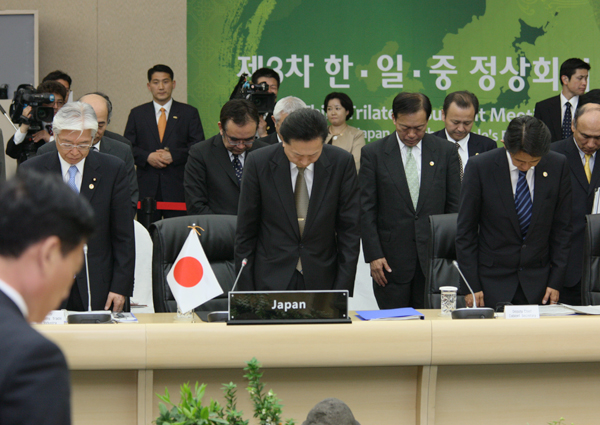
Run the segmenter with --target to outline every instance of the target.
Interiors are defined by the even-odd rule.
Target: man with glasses
[[[132,296],[135,256],[134,234],[132,210],[130,206],[130,191],[124,162],[115,157],[90,150],[98,128],[98,122],[92,106],[81,102],[71,102],[64,106],[54,118],[54,133],[56,138],[58,154],[51,152],[30,159],[20,168],[33,169],[43,173],[59,173],[70,188],[89,201],[94,211],[96,223],[95,231],[88,243],[88,254],[92,309],[103,309],[122,310],[127,296]],[[84,267],[77,275],[69,296],[61,308],[79,311],[87,310],[88,302],[87,275]]]
[[[245,99],[235,99],[227,102],[221,109],[219,127],[220,133],[211,138],[194,145],[191,149],[185,169],[184,184],[187,211],[188,215],[201,214],[224,214],[237,215],[241,181],[246,160],[249,152],[269,145],[263,141],[254,140],[259,121],[259,115],[256,106],[251,102]]]
[[[6,152],[8,156],[17,160],[19,164],[36,155],[38,148],[44,144],[54,140],[52,126],[52,122],[43,122],[43,129],[32,134],[30,133],[28,124],[21,124],[19,128],[7,143]],[[37,93],[50,93],[54,95],[54,102],[41,105],[47,107],[53,107],[55,116],[65,103],[67,93],[67,89],[60,83],[56,81],[45,81],[36,88]],[[22,115],[31,118],[31,106],[27,106],[23,111]]]
[[[124,136],[131,141],[137,172],[140,199],[150,197],[163,202],[185,202],[183,185],[184,170],[190,148],[196,143],[204,140],[204,134],[198,110],[192,106],[175,101],[172,97],[172,93],[176,86],[173,70],[165,65],[154,65],[147,73],[148,81],[147,86],[152,96],[152,101],[136,107],[131,110],[125,129]],[[185,215],[183,211],[158,210],[152,218],[152,222],[160,219]]]

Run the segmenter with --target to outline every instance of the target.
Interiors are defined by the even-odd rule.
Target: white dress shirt
[[[238,159],[239,159],[242,166],[243,168],[245,161],[246,152],[245,150],[242,154],[238,154]],[[231,163],[234,159],[234,155],[231,151],[227,150]]]
[[[459,145],[458,152],[460,156],[462,162],[463,170],[464,170],[466,166],[469,159],[468,146],[468,142],[470,138],[470,133],[468,133],[466,137],[458,141],[454,140],[448,133],[445,129],[446,136],[448,140],[454,143],[458,143]]]
[[[160,109],[163,108],[165,109],[165,114],[167,122],[168,121],[170,109],[171,109],[173,101],[172,97],[165,105],[161,105],[154,101],[153,102],[154,107],[155,111],[155,115],[157,124],[161,115],[161,113]]]
[[[307,187],[309,198],[311,197],[312,187],[314,179],[314,162],[306,167],[304,173],[304,177]],[[295,191],[296,180],[298,175],[298,167],[294,163],[290,162],[291,180],[292,186],[292,190]]]
[[[519,175],[519,170],[513,163],[509,152],[506,149],[506,155],[507,155],[510,173],[511,179],[513,196],[517,195],[516,194],[516,189],[518,181]],[[526,178],[529,189],[532,202],[534,198],[534,185],[535,167],[532,167],[527,171]]]

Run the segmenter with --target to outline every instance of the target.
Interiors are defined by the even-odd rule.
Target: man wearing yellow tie
[[[600,104],[589,103],[577,109],[572,122],[572,136],[564,140],[552,144],[550,149],[566,156],[571,172],[573,202],[572,217],[573,232],[572,237],[572,244],[568,263],[565,283],[560,295],[559,302],[574,305],[581,305],[581,293],[582,260],[585,228],[586,222],[585,216],[591,213],[596,188],[600,186],[600,165],[596,167],[596,153],[600,147]]]
[[[176,86],[172,69],[165,65],[156,65],[148,70],[148,89],[152,95],[153,101],[139,106],[131,110],[125,130],[124,136],[131,141],[137,172],[140,200],[150,196],[157,201],[170,202],[185,202],[183,183],[185,165],[190,147],[200,141],[204,140],[204,134],[198,111],[195,107],[175,101],[172,97],[172,93]],[[181,215],[185,215],[185,211],[159,211],[160,214],[155,214],[152,221]]]

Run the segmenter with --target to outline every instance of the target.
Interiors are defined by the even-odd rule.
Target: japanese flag
[[[182,312],[187,312],[204,303],[222,294],[223,292],[217,280],[201,245],[198,236],[193,228],[190,232],[173,266],[167,276],[167,281],[176,301]]]

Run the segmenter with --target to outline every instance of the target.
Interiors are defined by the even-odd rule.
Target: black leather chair
[[[584,239],[583,258],[582,285],[582,305],[600,305],[600,215],[596,214],[586,216],[587,222]]]
[[[219,283],[224,292],[221,296],[207,302],[196,308],[196,312],[205,311],[228,310],[227,294],[234,284],[235,279],[234,246],[237,216],[227,215],[196,215],[173,218],[157,221],[150,226],[150,233],[153,243],[152,277],[154,306],[156,312],[177,312],[177,306],[168,284],[166,278],[191,230],[187,227],[194,224],[204,229],[200,238],[201,244]]]
[[[425,308],[432,309],[441,309],[441,298],[440,287],[445,286],[453,286],[460,288],[461,279],[458,272],[452,263],[456,258],[455,240],[456,236],[457,220],[457,213],[452,214],[434,215],[429,216],[431,232],[428,253],[428,261],[429,269],[426,278],[426,283]],[[465,307],[464,296],[460,295],[457,298],[457,308]]]

